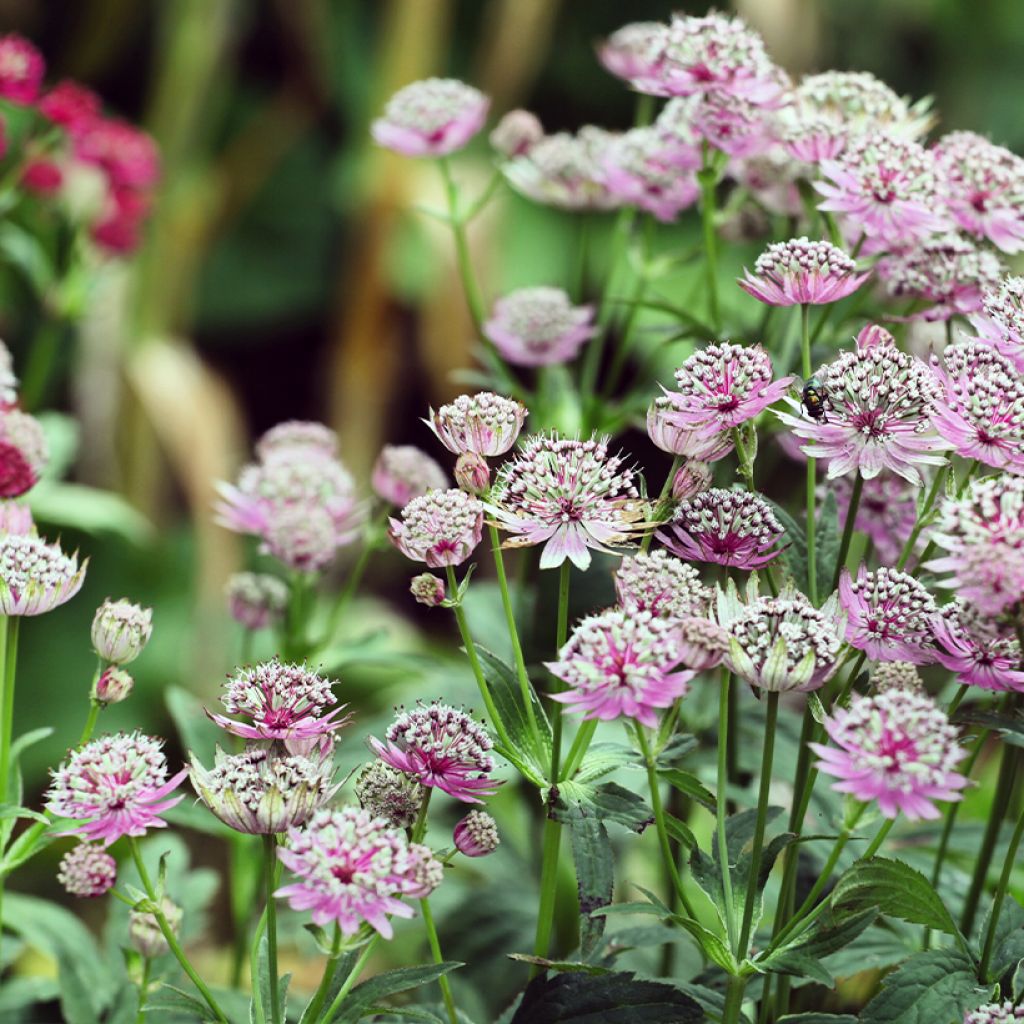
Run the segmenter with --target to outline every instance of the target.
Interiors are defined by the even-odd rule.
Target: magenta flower
[[[623,544],[644,527],[646,508],[640,500],[633,471],[625,465],[624,457],[610,455],[605,441],[594,439],[583,441],[536,434],[528,439],[519,454],[500,468],[487,507],[500,527],[514,536],[505,545],[518,547],[544,544],[539,566],[543,569],[556,568],[567,559],[584,571],[591,563],[590,549],[608,551],[610,546]]]
[[[821,392],[826,396],[826,418],[818,422],[804,415],[800,401],[789,399],[795,414],[776,413],[800,438],[810,442],[801,447],[806,455],[827,460],[829,480],[857,471],[867,480],[887,469],[919,486],[923,483],[920,465],[943,465],[947,459],[939,453],[950,447],[935,431],[931,418],[941,385],[925,363],[897,349],[890,334],[869,326],[860,331],[855,351],[842,353],[838,359],[822,368],[817,374]]]
[[[49,544],[33,532],[28,534],[8,533],[0,536],[0,614],[11,616],[32,616],[44,614],[67,602],[77,594],[83,584],[88,560],[79,566],[76,555],[67,556],[57,544]]]
[[[11,498],[20,496],[36,485],[49,459],[49,448],[40,423],[36,418],[15,408],[0,409],[0,498]]]
[[[981,311],[970,315],[969,319],[982,341],[991,346],[1012,361],[1019,372],[1024,373],[1024,277],[1010,277],[1004,279],[999,286],[983,291]]]
[[[925,692],[895,689],[869,696],[855,696],[848,708],[837,707],[824,723],[834,747],[815,743],[809,745],[819,756],[818,769],[841,780],[831,787],[860,801],[876,803],[883,816],[894,819],[901,810],[911,820],[934,820],[941,816],[933,801],[958,801],[969,780],[954,770],[966,752],[959,747],[956,729]]]
[[[812,183],[825,199],[817,204],[820,210],[840,213],[854,237],[862,233],[883,246],[897,248],[913,245],[950,227],[950,221],[943,211],[943,188],[933,154],[915,142],[876,132],[851,142],[839,158],[821,162],[823,179]]]
[[[432,568],[461,565],[472,554],[481,541],[485,508],[480,501],[460,490],[450,489],[432,491],[412,501],[401,510],[401,519],[390,518],[388,535],[393,544],[410,559],[423,562]]]
[[[255,443],[256,454],[260,462],[330,460],[337,458],[339,447],[338,435],[325,425],[314,421],[289,420],[278,424],[266,431]]]
[[[1009,1000],[998,1003],[988,1003],[966,1013],[963,1019],[963,1024],[1014,1024],[1024,1018],[1024,1005],[1016,1006]]]
[[[96,93],[84,86],[72,80],[62,80],[52,87],[42,96],[37,105],[38,112],[53,123],[62,126],[72,137],[76,137],[93,124],[102,114],[102,102]]]
[[[474,857],[486,856],[494,852],[501,843],[496,823],[493,817],[485,812],[472,810],[455,825],[453,832],[453,841],[455,848],[465,856]]]
[[[45,64],[41,53],[33,44],[23,37],[13,32],[0,37],[0,98],[19,104],[30,104],[37,98],[45,71]]]
[[[675,141],[657,126],[633,128],[613,141],[607,150],[604,159],[605,181],[610,192],[627,205],[632,205],[651,214],[661,222],[672,223],[680,212],[696,203],[700,191],[695,174],[690,173],[700,166],[701,159],[698,147]]]
[[[187,774],[186,768],[169,778],[166,759],[161,749],[162,741],[138,732],[98,738],[77,750],[52,774],[52,783],[47,795],[47,809],[56,815],[83,821],[82,825],[61,834],[78,835],[87,840],[101,840],[108,847],[123,835],[141,837],[151,828],[165,827],[166,823],[160,816],[183,799],[183,795],[170,796]]]
[[[678,671],[680,652],[674,623],[649,612],[616,608],[586,617],[578,623],[568,641],[558,653],[558,661],[545,663],[547,668],[567,685],[567,690],[550,694],[551,698],[584,712],[584,719],[610,720],[626,716],[652,728],[658,725],[657,710],[669,707],[688,692],[688,682],[696,674],[692,671]]]
[[[689,104],[693,132],[702,141],[733,158],[749,158],[766,154],[776,142],[776,122],[775,113],[753,100],[732,94],[725,90],[710,90],[685,102]]]
[[[931,618],[938,611],[934,600],[925,587],[913,577],[903,572],[885,566],[872,573],[861,565],[855,581],[844,567],[839,581],[839,601],[847,615],[846,640],[853,647],[864,652],[874,661],[904,661],[919,665],[934,662],[935,654],[932,641]]]
[[[626,25],[617,30],[599,44],[597,54],[601,63],[612,75],[633,83],[645,81],[657,81],[659,59],[668,37],[668,25],[658,22],[634,22]]]
[[[402,897],[423,898],[441,882],[444,870],[426,846],[409,843],[403,831],[391,827],[386,820],[351,806],[336,810],[320,810],[304,828],[289,828],[287,845],[277,849],[279,859],[298,879],[276,891],[278,897],[287,898],[293,911],[311,911],[313,923],[321,927],[336,922],[344,936],[357,935],[364,921],[388,940],[394,935],[389,916],[412,918],[414,910],[402,901]]]
[[[541,286],[518,289],[496,301],[491,318],[483,325],[483,331],[508,363],[523,366],[542,366],[568,362],[576,358],[582,346],[595,335],[597,328],[593,325],[594,309],[590,306],[573,306],[568,296],[562,289]]]
[[[77,844],[62,857],[56,877],[69,894],[81,898],[95,898],[103,895],[112,888],[116,881],[117,863],[99,844],[81,842]]]
[[[863,481],[861,497],[855,520],[855,529],[866,534],[869,538],[881,563],[890,565],[896,563],[916,523],[918,488],[896,474],[884,471],[879,475]],[[854,481],[849,477],[841,477],[825,485],[836,497],[839,522],[845,522],[849,511]]]
[[[960,229],[978,238],[986,239],[1002,251],[1011,254],[1024,251],[1024,159],[972,131],[951,132],[939,139],[934,148],[939,167],[946,177],[947,206]]]
[[[836,302],[856,291],[869,275],[856,273],[856,263],[840,249],[824,241],[810,241],[806,236],[786,242],[772,244],[756,261],[754,275],[745,270],[745,278],[737,283],[755,298],[769,305],[786,306],[801,304],[815,305]]]
[[[347,705],[338,705],[333,690],[333,681],[319,675],[304,665],[284,664],[275,659],[252,667],[241,668],[228,680],[222,702],[228,714],[242,716],[249,720],[242,722],[207,712],[212,721],[229,733],[251,740],[272,740],[282,742],[290,754],[307,755],[316,747],[332,741],[334,732],[349,723],[351,715],[337,718]]]
[[[225,587],[228,610],[232,619],[248,630],[266,629],[276,625],[282,621],[288,603],[289,593],[287,585],[272,574],[243,572],[232,574]]]
[[[456,455],[472,453],[486,457],[502,455],[510,449],[518,437],[528,412],[520,402],[488,392],[481,392],[472,396],[460,395],[451,403],[441,406],[436,413],[431,409],[426,423],[448,451]]]
[[[985,614],[999,615],[1008,607],[1019,603],[1024,592],[1024,477],[1001,474],[972,481],[965,495],[959,498],[947,498],[943,503],[932,540],[948,554],[930,561],[924,566],[932,571],[949,574],[939,585],[956,590],[958,595]]]
[[[469,803],[481,803],[480,797],[493,795],[500,783],[489,776],[495,766],[490,751],[493,745],[485,729],[464,712],[448,705],[435,702],[429,705],[418,704],[413,710],[400,712],[385,734],[386,744],[372,737],[369,744],[382,761],[416,779],[425,787],[436,787],[454,798]]]
[[[411,445],[385,445],[378,456],[372,471],[371,484],[375,494],[384,502],[402,508],[414,498],[420,497],[430,491],[449,487],[448,476],[439,464],[421,449]]]
[[[386,105],[383,116],[372,123],[371,133],[377,144],[407,156],[444,156],[464,147],[483,127],[490,103],[489,99],[477,89],[453,79],[430,78],[412,83],[395,93]]]
[[[1016,638],[991,617],[984,616],[975,608],[958,598],[945,606],[932,619],[932,627],[936,644],[935,655],[939,663],[956,674],[960,682],[993,691],[1024,691],[1024,673],[1021,669],[1021,648]]]
[[[932,418],[937,429],[960,456],[1015,474],[1024,474],[1024,382],[1009,359],[973,340],[948,345],[941,360],[933,355],[932,364],[938,378],[942,381],[943,390],[936,403]]]
[[[507,159],[525,155],[539,142],[544,138],[544,129],[539,119],[532,113],[523,109],[515,109],[505,114],[489,135],[489,142],[496,152]]]
[[[667,529],[655,535],[669,550],[686,561],[707,562],[744,569],[762,568],[782,553],[785,532],[768,503],[758,495],[749,492],[712,488],[680,503]]]
[[[648,612],[657,617],[674,621],[688,617],[696,617],[706,614],[711,598],[711,591],[701,581],[696,569],[663,551],[644,552],[623,558],[614,575],[615,588],[619,605],[629,612]]]
[[[703,427],[688,426],[679,422],[673,395],[668,394],[655,397],[647,413],[647,433],[653,443],[663,451],[704,462],[714,462],[732,452],[734,446],[731,434],[727,432],[716,432],[709,435]]]
[[[147,133],[133,125],[117,119],[100,118],[84,123],[82,131],[74,137],[75,156],[84,162],[96,165],[104,171],[115,190],[130,190],[133,194],[153,187],[160,179],[160,159],[156,143]]]

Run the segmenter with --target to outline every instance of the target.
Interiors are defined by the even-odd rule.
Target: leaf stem
[[[431,952],[435,964],[440,964],[444,962],[439,939],[428,899],[423,897],[420,901],[420,906]],[[449,979],[446,975],[442,975],[437,979],[449,1020],[449,1024],[459,1024],[458,1017]]]
[[[733,913],[732,885],[726,829],[728,780],[728,750],[730,693],[732,678],[730,671],[723,669],[719,700],[719,711],[716,806],[716,830],[720,868],[722,876],[725,910],[724,915],[730,948],[736,950],[736,924]]]
[[[1024,809],[1019,816],[1006,853],[1002,870],[991,910],[984,940],[978,974],[979,979],[985,984],[995,941],[998,926],[1012,871],[1015,865],[1017,851],[1024,833]]]
[[[0,678],[0,803],[20,803],[9,794],[10,759],[13,740],[13,723],[15,699],[16,666],[20,616],[0,617],[0,634],[3,644],[3,669]],[[5,876],[0,873],[0,943],[2,943],[3,921],[3,893]]]
[[[380,936],[375,932],[364,948],[328,1009],[318,1024],[330,1024],[359,978]]]

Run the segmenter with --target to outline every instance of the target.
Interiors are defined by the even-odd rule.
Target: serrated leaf
[[[595,786],[573,780],[565,780],[558,785],[558,798],[551,810],[551,816],[556,820],[568,822],[571,816],[567,809],[572,805],[577,804],[586,808],[597,818],[604,822],[613,821],[639,834],[654,821],[653,813],[647,803],[637,794],[613,782]]]
[[[623,744],[600,743],[591,745],[583,759],[578,770],[573,777],[574,781],[582,783],[593,782],[612,772],[629,765],[636,765],[638,757],[635,751]]]
[[[855,914],[838,917],[828,910],[818,918],[809,930],[767,956],[752,963],[756,970],[807,977],[833,988],[834,981],[830,972],[821,962],[823,958],[849,945],[877,918],[878,908],[871,907]]]
[[[806,528],[799,523],[784,508],[773,501],[769,500],[770,505],[785,533],[788,544],[781,553],[780,558],[792,577],[797,588],[804,593],[808,593],[807,552]]]
[[[665,813],[665,823],[666,829],[670,836],[682,845],[685,850],[691,850],[697,846],[697,840],[693,832],[685,822],[671,814]]]
[[[330,1006],[353,968],[359,956],[359,951],[354,949],[345,953],[334,962],[332,977],[326,995],[323,1006]],[[299,1020],[299,1024],[314,1024],[319,1017],[319,1013],[313,1013],[315,995],[310,998]]]
[[[601,821],[580,804],[572,804],[568,810],[568,822],[576,871],[580,916],[580,949],[585,960],[595,953],[599,945],[606,923],[603,915],[591,916],[597,911],[611,903],[614,889],[614,860],[607,832]]]
[[[699,803],[713,813],[716,809],[716,801],[715,796],[693,773],[677,768],[658,769],[658,776],[669,783],[673,788]]]
[[[674,916],[673,920],[693,937],[708,958],[728,973],[734,975],[739,972],[739,966],[725,939],[720,935],[703,926],[698,922],[686,917]]]
[[[610,968],[590,963],[575,961],[557,961],[529,954],[513,953],[507,955],[508,959],[526,963],[559,973],[582,973],[594,975],[601,975],[613,973]]]
[[[818,592],[822,595],[822,600],[830,591],[841,542],[841,532],[838,517],[836,494],[831,489],[826,492],[825,500],[817,511],[815,533]]]
[[[343,1002],[336,1020],[341,1024],[357,1022],[370,1007],[375,1005],[382,999],[429,984],[452,971],[464,966],[461,962],[447,961],[442,963],[400,968],[382,973],[356,985]]]

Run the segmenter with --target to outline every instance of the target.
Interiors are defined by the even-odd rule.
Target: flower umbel
[[[234,620],[247,629],[254,630],[269,628],[276,625],[283,619],[288,600],[289,593],[287,585],[277,577],[270,574],[244,572],[231,575],[225,588],[229,613]]]
[[[400,90],[388,101],[383,116],[372,123],[371,134],[378,144],[407,156],[443,156],[462,148],[483,126],[489,107],[489,98],[473,87],[453,79],[430,78],[410,84]]]
[[[376,495],[388,504],[402,508],[415,498],[420,497],[432,490],[444,489],[449,486],[448,476],[437,462],[418,447],[410,445],[385,445],[378,456],[372,471],[372,486]]]
[[[994,691],[1010,691],[1024,692],[1024,673],[1021,669],[1021,649],[1018,641],[1008,629],[1000,629],[999,623],[958,598],[943,607],[931,620],[935,641],[935,657],[940,664],[956,674],[959,682]]]
[[[969,319],[977,332],[980,339],[1011,360],[1019,372],[1024,373],[1024,277],[1012,276],[1002,281],[998,288],[991,288],[982,293],[982,311],[970,315]]]
[[[648,612],[658,617],[674,620],[706,614],[712,592],[701,583],[697,569],[663,551],[641,553],[623,558],[614,576],[616,592],[619,604],[627,611]]]
[[[46,613],[65,603],[77,594],[83,583],[88,559],[79,566],[76,555],[66,555],[57,544],[50,544],[33,533],[23,535],[10,533],[0,536],[0,613],[9,616],[32,616]]]
[[[381,761],[375,761],[366,765],[356,779],[355,788],[356,795],[362,808],[374,816],[384,818],[395,828],[410,828],[414,824],[426,794],[426,789],[417,779]]]
[[[856,273],[856,263],[839,248],[825,241],[813,241],[802,237],[786,242],[772,244],[756,260],[754,273],[745,270],[745,278],[738,282],[743,289],[761,302],[778,306],[805,304],[816,305],[836,302],[857,290],[868,277],[867,273]]]
[[[152,610],[130,602],[126,598],[115,602],[107,598],[96,612],[92,626],[91,636],[94,649],[101,658],[108,662],[119,665],[130,663],[143,651],[152,634]]]
[[[490,458],[504,454],[510,449],[518,437],[528,413],[524,405],[517,401],[489,392],[481,392],[474,395],[460,395],[451,403],[441,406],[437,412],[431,409],[426,423],[448,451],[456,455],[471,453]]]
[[[98,844],[83,842],[78,844],[66,853],[60,862],[57,878],[69,894],[82,898],[94,898],[104,895],[114,884],[116,880],[117,866],[115,860]]]
[[[559,288],[540,286],[518,289],[496,301],[491,318],[484,325],[483,330],[505,360],[514,365],[537,366],[565,363],[575,359],[581,348],[597,331],[593,323],[594,309],[590,306],[573,306],[567,293]],[[450,446],[435,427],[435,432],[446,446]]]
[[[431,568],[460,565],[471,555],[480,542],[482,535],[484,507],[479,500],[457,489],[431,491],[412,501],[401,510],[401,519],[391,518],[388,535],[394,545],[411,560],[423,562]]]

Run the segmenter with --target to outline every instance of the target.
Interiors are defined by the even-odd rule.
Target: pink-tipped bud
[[[493,148],[504,157],[511,158],[526,155],[533,146],[544,138],[544,129],[539,119],[532,112],[522,109],[515,109],[505,114],[490,134],[489,140]]]
[[[441,605],[446,595],[445,581],[429,573],[423,573],[411,578],[410,591],[417,602],[430,607],[437,607]]]
[[[0,497],[11,498],[22,495],[36,484],[49,459],[48,445],[41,425],[35,417],[15,409],[7,409],[0,412]]]
[[[129,696],[134,686],[134,679],[127,671],[115,666],[110,666],[98,678],[93,688],[92,699],[104,705],[121,702]]]
[[[673,482],[672,491],[673,500],[680,501],[686,500],[709,489],[712,483],[712,471],[709,463],[693,460],[689,460],[683,464],[677,472]]]
[[[147,644],[152,634],[152,610],[125,600],[113,601],[107,598],[96,612],[92,625],[91,636],[94,649],[103,660],[118,665],[126,664],[137,658]]]
[[[494,852],[500,843],[496,822],[488,813],[474,810],[470,812],[456,824],[453,834],[453,840],[456,847],[463,854],[470,857],[481,857]]]
[[[129,940],[132,947],[144,957],[151,959],[168,952],[169,947],[155,915],[142,911],[131,911],[129,915]],[[183,913],[182,909],[165,896],[160,900],[160,907],[172,933],[177,936],[179,932]]]
[[[77,845],[64,855],[60,863],[57,878],[69,894],[82,898],[94,898],[104,895],[114,884],[116,880],[117,866],[114,858],[109,855],[99,843],[82,843]]]
[[[894,345],[894,336],[887,329],[875,324],[866,324],[858,334],[856,340],[857,350],[864,351],[877,347]]]
[[[487,492],[490,486],[490,472],[486,459],[482,456],[472,452],[464,452],[457,460],[455,470],[455,476],[458,486],[465,492],[475,495],[481,495]]]

